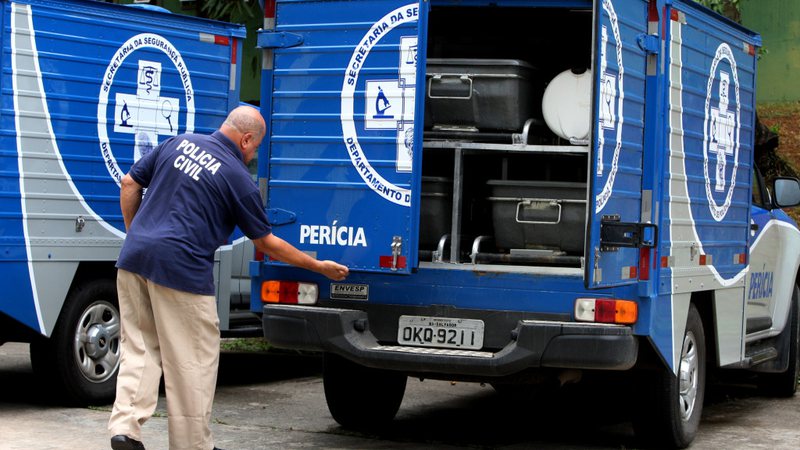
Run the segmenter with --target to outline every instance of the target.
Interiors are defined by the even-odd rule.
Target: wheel
[[[701,319],[696,307],[692,304],[689,310],[678,369],[676,377],[669,368],[639,374],[637,382],[637,396],[638,402],[633,421],[634,430],[637,436],[648,444],[660,447],[685,448],[690,445],[696,435],[702,412],[705,391],[706,371],[706,352],[704,331]]]
[[[759,388],[766,394],[777,397],[791,397],[796,393],[798,385],[798,377],[800,377],[800,291],[797,286],[794,286],[790,316],[788,323],[790,336],[789,355],[789,363],[786,371],[779,373],[762,373],[758,375],[758,380]]]
[[[41,339],[31,344],[31,360],[35,372],[55,384],[58,391],[69,403],[82,405],[97,404],[106,404],[113,399],[120,360],[120,319],[115,280],[93,280],[75,289],[67,298],[50,339]]]
[[[323,381],[326,400],[330,413],[339,424],[346,428],[365,430],[375,429],[388,424],[395,416],[402,401],[408,376],[397,372],[369,368],[359,365],[337,355],[326,353],[324,357],[323,374]]]

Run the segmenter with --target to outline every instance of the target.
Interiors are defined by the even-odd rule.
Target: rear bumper
[[[534,320],[519,320],[513,334],[517,337],[497,352],[422,348],[380,344],[369,328],[368,314],[362,310],[288,305],[266,305],[263,310],[263,325],[266,340],[278,347],[331,352],[368,367],[387,369],[416,373],[454,374],[476,376],[499,376],[510,375],[526,369],[540,367],[586,369],[627,370],[635,364],[638,351],[638,340],[627,326]]]

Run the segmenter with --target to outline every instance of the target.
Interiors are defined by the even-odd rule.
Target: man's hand
[[[282,239],[270,233],[262,238],[254,239],[253,242],[257,249],[269,255],[273,258],[286,263],[322,274],[332,280],[339,281],[344,279],[349,274],[349,269],[341,264],[328,260],[318,260],[302,252]]]
[[[349,273],[349,269],[345,266],[329,260],[320,261],[320,268],[319,272],[327,277],[332,280],[336,281],[340,281],[345,279]]]

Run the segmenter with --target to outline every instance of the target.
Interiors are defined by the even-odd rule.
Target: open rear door
[[[589,237],[586,250],[586,284],[590,289],[628,284],[638,281],[639,249],[643,241],[654,238],[654,229],[644,224],[650,220],[649,207],[645,218],[642,213],[643,197],[642,176],[644,139],[645,95],[648,37],[648,2],[644,0],[595,0],[594,75],[592,158],[590,180],[591,192],[588,215]]]
[[[277,2],[275,29],[259,34],[260,48],[273,49],[274,70],[265,72],[273,75],[271,89],[262,95],[262,109],[269,108],[269,134],[262,145],[262,156],[268,150],[268,162],[259,169],[262,183],[268,179],[267,208],[276,234],[299,248],[320,258],[337,260],[355,270],[406,274],[416,265],[419,212],[419,162],[422,132],[415,133],[414,117],[422,117],[421,108],[417,112],[418,61],[424,61],[424,45],[418,37],[426,16],[417,3],[406,0],[376,0],[371,1],[297,1]]]

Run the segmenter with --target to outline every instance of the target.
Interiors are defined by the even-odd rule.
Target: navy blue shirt
[[[129,173],[133,180],[147,189],[140,206],[130,226],[116,266],[167,287],[197,294],[214,295],[213,260],[216,249],[227,241],[236,224],[251,239],[261,238],[271,232],[258,189],[245,166],[241,152],[233,142],[217,130],[212,135],[190,134],[178,135],[165,141],[133,165]]]

